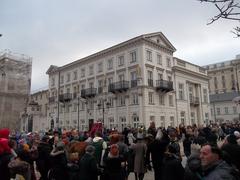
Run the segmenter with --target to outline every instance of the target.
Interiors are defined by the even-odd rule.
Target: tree
[[[233,21],[238,21],[239,24],[240,22],[240,0],[197,0],[203,3],[210,3],[214,5],[218,10],[218,14],[211,18],[210,22],[206,24],[209,25],[216,21],[220,19],[225,19]],[[240,37],[240,27],[239,25],[235,27],[234,27],[232,31],[230,31],[236,35],[236,37]]]

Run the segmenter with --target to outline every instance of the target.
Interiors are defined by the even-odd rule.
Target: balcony
[[[72,94],[70,93],[63,93],[65,94],[60,94],[59,97],[59,102],[66,103],[64,102],[68,102],[72,100]]]
[[[85,89],[81,90],[81,97],[86,99],[87,98],[91,98],[95,96],[96,96],[97,89],[95,88],[87,88],[89,89]]]
[[[162,92],[168,92],[173,90],[173,82],[172,81],[162,80],[157,80],[156,82],[156,86],[157,90],[160,90]]]
[[[137,80],[131,80],[131,88],[136,87],[137,87],[138,83],[137,84]]]
[[[108,89],[109,87],[109,92],[115,93],[118,92],[123,92],[128,90],[129,88],[129,81],[120,81],[118,82],[117,82],[109,84],[109,85]]]
[[[189,98],[190,100],[190,105],[194,106],[198,106],[199,104],[199,97],[190,96]]]
[[[59,102],[66,103],[64,102],[68,102],[72,100],[72,94],[70,93],[63,93],[65,94],[60,94],[59,97]]]
[[[153,86],[153,79],[148,79],[148,86],[154,87]]]
[[[54,103],[55,101],[55,96],[51,96],[53,97],[49,97],[49,103]]]

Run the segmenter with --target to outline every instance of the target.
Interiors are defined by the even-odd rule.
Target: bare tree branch
[[[239,21],[240,23],[240,0],[197,0],[200,1],[202,3],[211,3],[217,8],[219,13],[211,18],[210,20],[211,21],[206,24],[209,25],[220,19],[224,19],[234,21]],[[232,32],[231,30],[232,34],[233,33],[239,37],[240,33],[240,28],[238,25],[235,29],[234,27]]]

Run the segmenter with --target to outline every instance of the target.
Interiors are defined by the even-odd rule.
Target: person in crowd
[[[96,159],[96,160],[99,168],[101,165],[101,163],[103,155],[107,147],[107,143],[105,142],[101,136],[101,133],[100,132],[96,132],[95,134],[95,138],[94,136],[92,144],[95,148],[95,152],[94,155]]]
[[[88,145],[85,150],[85,153],[81,159],[80,158],[79,165],[79,179],[84,180],[98,180],[98,176],[99,172],[97,165],[97,163],[96,159],[94,155],[95,151],[95,147],[91,145]]]
[[[223,159],[228,163],[231,165],[234,165],[240,172],[240,147],[237,143],[237,137],[233,134],[229,135],[227,135],[223,144],[221,148],[221,149],[223,153]]]
[[[224,161],[222,159],[221,150],[214,144],[207,144],[203,145],[200,151],[201,167],[202,165],[203,175],[203,179],[206,180],[224,180],[228,179],[229,180],[236,180],[237,177],[239,177],[239,174],[229,165]]]
[[[56,144],[56,147],[51,151],[50,156],[52,163],[51,162],[51,167],[49,175],[49,179],[52,180],[63,180],[68,179],[67,172],[67,159],[66,154],[64,149],[64,145],[65,146],[63,142],[59,140]]]
[[[178,142],[176,129],[172,128],[169,128],[168,130],[168,134],[170,139],[170,143],[174,148],[175,146],[176,152],[177,150],[176,154],[181,160],[180,147],[180,146]]]
[[[191,138],[189,134],[186,134],[185,139],[183,141],[183,145],[184,153],[186,157],[189,157],[191,153],[191,145],[192,143]]]
[[[128,140],[128,144],[129,143],[128,145],[132,145],[134,142],[135,144],[136,139],[133,134],[133,129],[130,129],[127,136]]]
[[[167,147],[167,150],[164,155],[163,162],[164,166],[162,166],[161,173],[161,180],[183,180],[184,178],[184,168],[182,167],[181,160],[177,154],[177,148],[176,150],[174,145],[173,147],[171,144]],[[173,171],[174,169],[174,173]]]
[[[161,178],[161,170],[163,165],[163,161],[164,153],[170,141],[170,140],[167,133],[159,128],[157,132],[155,140],[151,143],[148,146],[146,158],[146,163],[148,168],[149,166],[150,170],[151,165],[150,163],[152,160],[152,163],[154,171],[154,176],[155,180],[160,180]],[[151,156],[151,160],[150,158]]]
[[[68,179],[71,180],[78,180],[79,176],[78,178],[79,170],[79,166],[78,162],[79,160],[79,156],[78,152],[74,152],[76,153],[70,153],[69,156],[69,161],[67,165],[68,173]]]
[[[150,124],[149,129],[148,127],[147,133],[150,134],[155,138],[157,132],[156,128],[155,123],[153,120]]]
[[[48,172],[50,169],[50,154],[52,150],[52,148],[50,144],[48,143],[49,141],[49,137],[50,136],[46,135],[42,137],[42,139],[37,148],[38,152],[38,157],[36,161],[36,164],[39,171],[41,175],[41,176],[40,180],[47,180],[47,176]]]
[[[123,167],[124,167],[123,161],[124,163],[124,157],[120,155],[119,150],[119,146],[116,144],[112,144],[110,147],[109,152],[108,151],[107,156],[104,157],[104,165],[105,163],[104,172],[104,180],[123,180],[125,179],[125,175]]]
[[[8,164],[13,157],[14,157],[11,151],[11,149],[9,145],[9,141],[8,137],[10,132],[8,129],[1,129],[0,132],[0,179],[5,180],[9,180],[10,178],[10,173],[8,168]]]
[[[132,144],[130,148],[132,148],[134,152],[135,155],[134,160],[134,168],[135,180],[143,180],[145,172],[146,172],[146,162],[145,164],[146,157],[147,147],[145,143],[144,142],[143,132],[139,132],[137,135],[137,142],[136,144]]]

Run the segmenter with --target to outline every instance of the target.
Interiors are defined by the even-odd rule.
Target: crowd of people
[[[126,128],[121,132],[103,129],[89,132],[79,132],[76,130],[68,131],[60,130],[43,133],[31,133],[13,134],[7,129],[0,129],[0,180],[7,180],[11,179],[28,180],[66,180],[127,180],[130,173],[134,173],[135,180],[143,180],[144,176],[147,171],[154,171],[154,180],[240,180],[240,124],[223,124],[221,125],[213,124],[207,127],[198,127],[195,125],[186,127],[181,125],[176,128],[170,127],[166,128],[156,128],[154,122],[151,122],[150,126],[146,129],[142,127],[138,128]],[[187,158],[186,166],[182,164],[182,159],[185,155]]]

